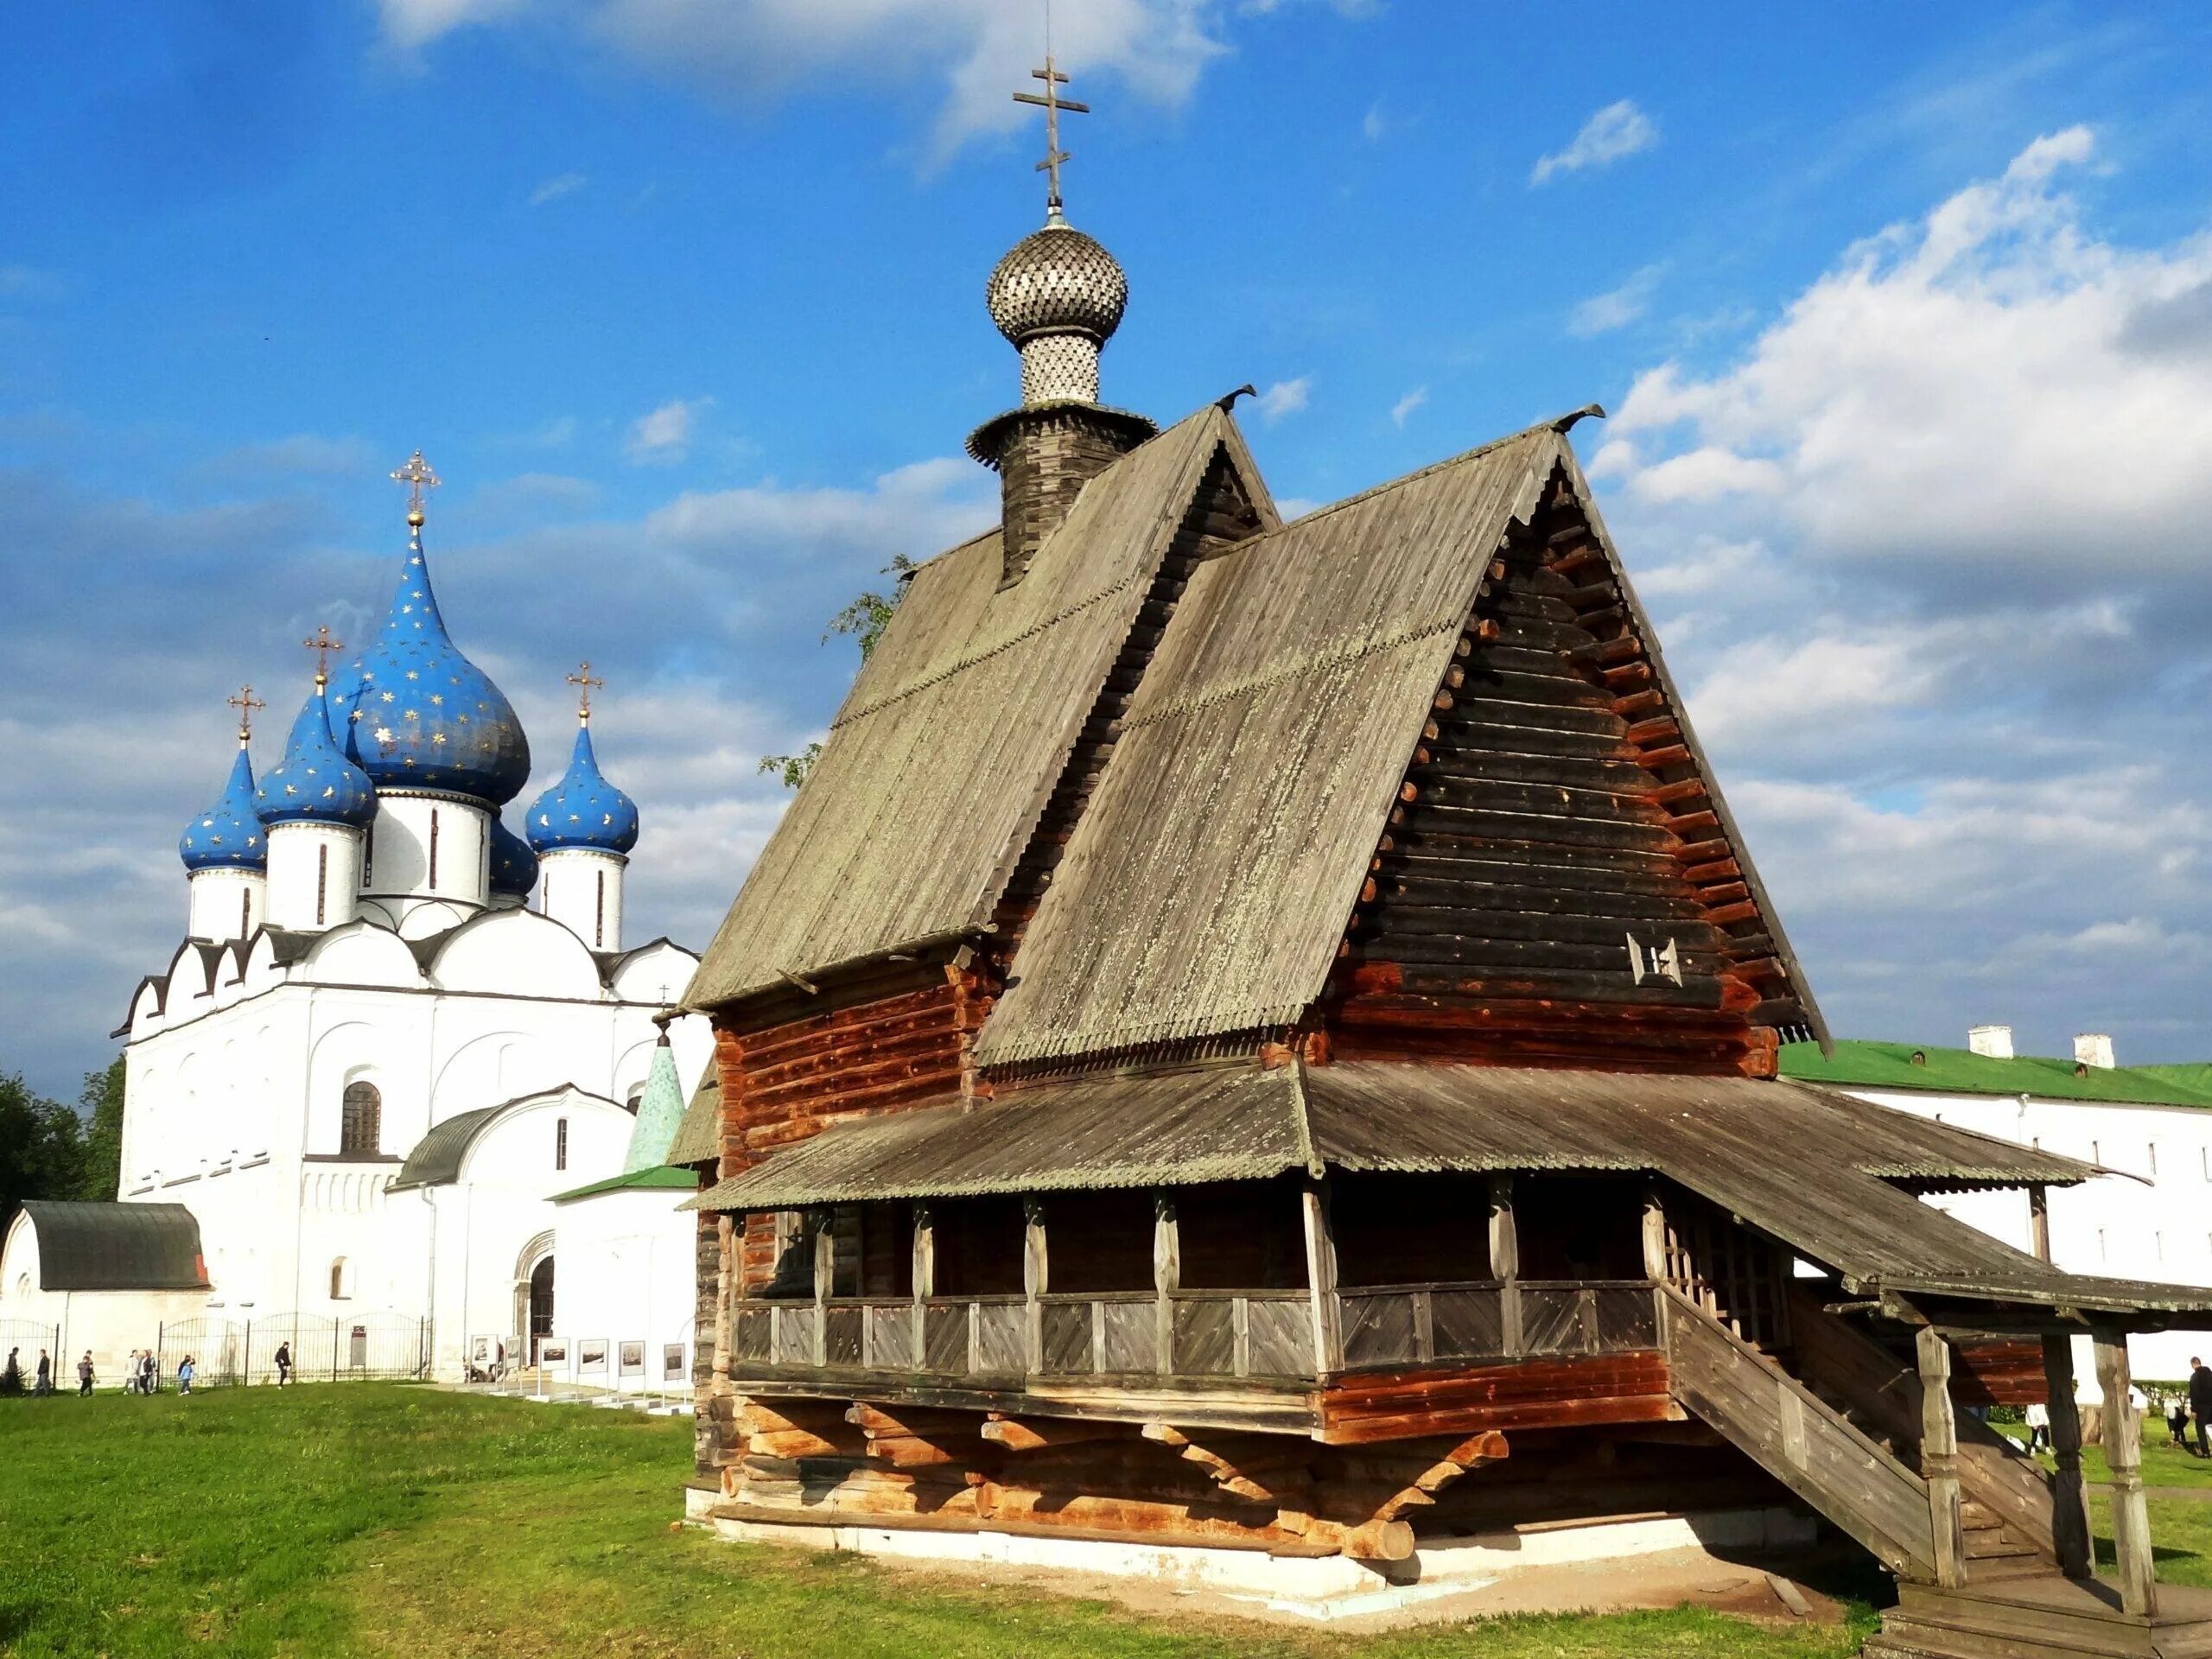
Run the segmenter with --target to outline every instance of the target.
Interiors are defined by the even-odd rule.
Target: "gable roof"
[[[1860,1040],[1840,1040],[1826,1057],[1815,1044],[1787,1044],[1779,1053],[1783,1076],[1836,1086],[2015,1097],[2026,1095],[2045,1099],[2099,1103],[2212,1107],[2212,1069],[2200,1065],[2081,1069],[2072,1060],[2029,1056],[1999,1058],[1963,1049]]]
[[[1121,458],[1090,481],[1019,582],[1004,587],[995,531],[922,566],[834,721],[821,756],[760,856],[696,974],[685,1002],[701,1010],[906,946],[983,930],[1158,569],[1216,457],[1226,448],[1267,524],[1274,516],[1227,413],[1212,405]]]
[[[721,1155],[720,1116],[721,1093],[719,1074],[711,1063],[684,1111],[664,1160],[669,1166],[687,1166],[707,1162],[718,1162]]]
[[[1175,611],[1122,721],[1110,761],[1061,859],[976,1049],[980,1065],[1003,1066],[1290,1025],[1322,994],[1435,699],[1511,525],[1528,524],[1557,479],[1586,512],[1611,581],[1697,772],[1796,995],[1784,1007],[1822,1031],[1779,926],[1695,741],[1618,557],[1587,506],[1586,488],[1557,423],[1547,423],[1423,470],[1243,543],[1198,568]],[[1571,817],[1584,810],[1559,788],[1522,813]]]
[[[183,1205],[29,1200],[21,1206],[37,1237],[41,1290],[52,1291],[187,1290],[207,1287],[197,1218]]]

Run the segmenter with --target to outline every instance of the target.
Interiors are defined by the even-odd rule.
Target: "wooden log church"
[[[2212,1293],[2072,1276],[1948,1218],[1922,1194],[2079,1182],[2088,1166],[1776,1078],[1777,1044],[1826,1030],[1573,454],[1567,416],[1284,523],[1224,398],[1166,429],[1099,401],[1098,358],[1127,298],[1121,267],[1061,213],[1056,177],[1047,223],[1002,259],[987,290],[994,321],[1021,354],[1022,401],[969,441],[1003,484],[1000,526],[919,566],[688,992],[718,1032],[716,1116],[685,1135],[711,1185],[699,1194],[697,1455],[690,1512],[734,1532],[825,1527],[955,1554],[986,1535],[1062,1545],[1262,1557],[1287,1574],[1346,1565],[1403,1583],[1458,1539],[1651,1516],[1793,1512],[1855,1540],[1897,1577],[1901,1599],[1870,1651],[1958,1656],[2212,1651],[2212,1605],[2154,1580],[2132,1414],[2106,1411],[2117,1572],[2092,1575],[2072,1343],[2088,1337],[2107,1400],[2126,1400],[2127,1332],[2212,1324]],[[2053,1478],[1965,1409],[2048,1397],[2058,1453]]]

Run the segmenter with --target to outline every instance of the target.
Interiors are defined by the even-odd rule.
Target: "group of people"
[[[2208,1423],[2212,1423],[2212,1370],[2201,1357],[2192,1357],[2184,1394],[2164,1396],[2159,1402],[2172,1444],[2199,1458],[2212,1458],[2212,1435],[2208,1435]],[[2048,1407],[2038,1402],[2024,1408],[2024,1421],[2029,1432],[2029,1450],[2053,1450]],[[2137,1389],[2130,1389],[2130,1403],[2147,1413],[2153,1402]],[[2190,1445],[2192,1426],[2195,1445]]]
[[[0,1374],[0,1397],[24,1395],[44,1396],[54,1394],[54,1366],[46,1349],[39,1350],[33,1383],[26,1390],[20,1359],[20,1349],[11,1348]],[[140,1395],[151,1395],[156,1389],[159,1363],[152,1349],[132,1350],[124,1370],[124,1391]],[[92,1353],[87,1350],[75,1366],[79,1396],[90,1396],[94,1389],[96,1373]],[[189,1395],[197,1371],[196,1357],[188,1352],[181,1360],[175,1373],[179,1394]],[[276,1359],[280,1383],[289,1379],[289,1347],[280,1348]]]

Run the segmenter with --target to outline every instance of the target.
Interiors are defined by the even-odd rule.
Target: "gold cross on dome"
[[[591,710],[590,701],[593,689],[604,689],[605,680],[591,676],[591,666],[588,659],[580,664],[578,671],[565,677],[566,683],[579,687],[579,701],[578,712],[581,723],[588,723]]]
[[[407,485],[410,490],[408,523],[418,526],[423,522],[424,489],[438,487],[442,481],[426,462],[422,453],[418,448],[403,467],[389,474],[392,480]]]
[[[328,624],[319,624],[317,635],[303,639],[302,645],[317,655],[316,679],[318,687],[327,684],[327,664],[329,654],[344,649],[344,643],[332,636]]]
[[[1034,169],[1048,173],[1048,212],[1056,217],[1061,211],[1059,167],[1072,157],[1059,147],[1058,122],[1060,112],[1089,113],[1089,105],[1058,97],[1058,87],[1068,83],[1069,76],[1058,71],[1048,48],[1043,68],[1032,72],[1033,78],[1044,82],[1045,91],[1041,95],[1019,92],[1013,94],[1014,101],[1046,109],[1048,153]]]
[[[256,697],[250,684],[241,685],[238,693],[226,700],[226,706],[237,709],[239,712],[238,738],[242,745],[250,741],[251,719],[254,712],[267,707],[265,702]]]

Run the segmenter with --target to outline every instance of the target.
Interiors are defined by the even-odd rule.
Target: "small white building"
[[[571,1326],[567,1301],[586,1287],[607,1340],[689,1342],[690,1300],[608,1294],[649,1236],[688,1274],[696,1230],[676,1208],[693,1180],[680,1172],[623,1190],[623,1267],[577,1258],[569,1242],[600,1249],[614,1230],[594,1207],[555,1198],[627,1171],[639,1104],[658,1067],[680,1104],[707,1067],[711,1039],[702,1020],[674,1015],[696,957],[664,938],[630,947],[623,938],[623,884],[639,827],[636,806],[601,773],[592,744],[588,689],[567,769],[528,806],[518,836],[499,816],[529,780],[530,748],[508,701],[448,635],[429,581],[418,507],[382,634],[334,683],[319,669],[278,763],[256,779],[245,721],[224,793],[185,830],[188,935],[134,994],[124,1027],[126,1083],[118,1204],[29,1207],[0,1244],[0,1336],[52,1328],[111,1376],[128,1351],[181,1331],[214,1353],[250,1353],[252,1373],[268,1375],[279,1332],[297,1327],[303,1370],[346,1366],[412,1328],[437,1375],[458,1376],[473,1335],[527,1340]],[[129,1249],[156,1211],[167,1217],[163,1252]],[[364,1363],[410,1370],[404,1346]],[[181,1255],[198,1261],[198,1281],[179,1282]]]
[[[2102,1178],[2047,1193],[2050,1255],[2057,1266],[2075,1273],[2189,1285],[2212,1282],[2212,1066],[2119,1067],[2109,1036],[2088,1033],[2076,1038],[2072,1060],[2017,1055],[2009,1027],[1973,1027],[1967,1048],[1840,1040],[1828,1059],[1811,1043],[1783,1048],[1780,1067],[1786,1077],[1835,1085],[1869,1101],[2014,1142],[2075,1157],[2111,1172]],[[1934,1198],[1929,1201],[2024,1251],[2035,1248],[2030,1201],[2018,1192],[1974,1192]],[[2135,1376],[2155,1383],[2186,1378],[2191,1356],[2212,1352],[2212,1336],[2185,1332],[2131,1338],[2131,1363]]]

